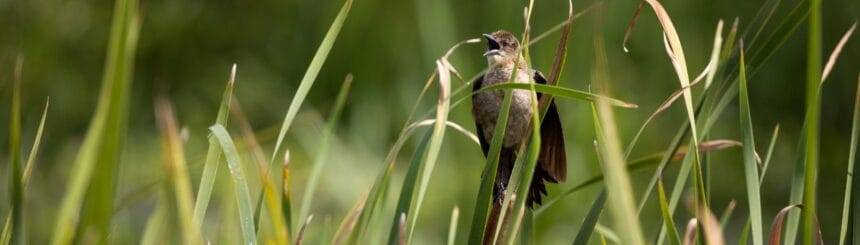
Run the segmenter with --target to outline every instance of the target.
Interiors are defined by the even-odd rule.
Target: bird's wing
[[[482,150],[485,156],[488,154],[489,147],[490,147],[488,142],[484,137],[483,127],[479,124],[477,118],[475,118],[476,132]],[[473,90],[472,88],[473,96],[472,94],[473,110],[474,110],[476,104],[475,102],[476,96],[474,93],[482,87],[484,77],[482,73],[473,83]]]
[[[566,177],[566,163],[565,142],[560,117],[555,102],[551,101],[541,124],[540,132],[541,134],[541,144],[540,153],[538,161],[538,166],[548,173],[553,182],[565,181]],[[539,71],[535,71],[533,78],[537,84],[547,84],[547,80]],[[538,99],[542,95],[538,93]]]

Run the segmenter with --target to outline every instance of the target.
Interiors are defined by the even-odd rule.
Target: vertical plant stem
[[[9,174],[9,192],[11,196],[10,200],[12,232],[10,242],[17,244],[21,244],[25,243],[25,236],[23,226],[23,195],[22,176],[23,172],[20,142],[21,126],[21,86],[22,58],[19,57],[15,66],[15,75],[13,83],[11,107],[10,111],[9,136],[10,171]]]
[[[802,211],[803,223],[802,228],[803,240],[803,244],[810,245],[816,243],[817,225],[816,210],[817,212],[816,197],[819,153],[820,99],[819,85],[821,78],[821,0],[809,0],[809,6],[810,12],[807,44],[806,85],[806,114],[805,119],[806,123],[805,166],[803,203],[805,207]]]

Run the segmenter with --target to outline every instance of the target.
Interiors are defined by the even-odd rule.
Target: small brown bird
[[[499,163],[493,193],[493,208],[490,220],[487,224],[488,230],[494,230],[496,223],[495,217],[499,212],[515,161],[518,147],[528,141],[533,110],[530,90],[515,89],[513,93],[512,102],[502,147],[499,158]],[[514,35],[507,31],[502,30],[489,34],[484,34],[488,47],[487,52],[483,54],[487,58],[489,70],[474,82],[473,92],[485,86],[512,81],[516,83],[532,83],[547,84],[546,79],[540,72],[529,68],[519,51],[520,44]],[[557,183],[566,179],[566,159],[562,126],[556,106],[553,101],[549,106],[540,128],[541,144],[540,152],[526,204],[531,208],[536,204],[541,205],[542,196],[547,195],[545,182]],[[472,111],[476,124],[477,132],[484,155],[488,153],[494,130],[504,95],[502,90],[482,91],[472,97],[473,106]],[[542,94],[536,93],[539,100]],[[510,79],[515,72],[516,78]]]

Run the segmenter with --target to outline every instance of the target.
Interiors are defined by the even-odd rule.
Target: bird
[[[500,30],[489,34],[482,34],[487,43],[487,50],[484,54],[488,63],[488,69],[473,82],[472,111],[481,148],[486,158],[488,153],[497,121],[504,95],[503,90],[486,90],[478,92],[481,88],[496,84],[509,82],[546,84],[547,80],[541,72],[530,68],[520,52],[520,43],[512,33],[504,30]],[[493,206],[484,236],[485,244],[495,228],[505,193],[517,156],[517,150],[522,144],[527,143],[530,136],[533,108],[531,90],[515,89],[512,93],[512,102],[500,153],[493,191]],[[526,203],[530,209],[541,204],[543,196],[547,195],[546,182],[558,183],[566,180],[566,158],[562,126],[556,104],[553,100],[548,106],[547,111],[541,123],[540,132],[541,142],[539,155]],[[537,93],[538,100],[543,95]],[[515,73],[517,78],[510,79]]]

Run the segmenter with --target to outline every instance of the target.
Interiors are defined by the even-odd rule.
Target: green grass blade
[[[553,206],[559,201],[571,195],[592,185],[600,182],[604,180],[604,176],[601,174],[591,177],[560,194],[554,196],[534,211],[535,216],[538,216],[545,212],[548,208]],[[627,166],[628,171],[631,172],[652,166],[657,165],[661,160],[662,153],[655,153],[629,162]]]
[[[675,245],[680,245],[681,241],[677,231],[671,212],[669,211],[668,204],[662,180],[658,180],[658,188],[657,186],[659,200],[659,204],[664,225],[667,232],[669,238],[670,244]]]
[[[761,174],[759,178],[759,183],[762,183],[764,179],[770,164],[772,157],[773,151],[777,142],[777,139],[779,135],[779,132],[780,126],[777,124],[774,129],[767,151],[766,156],[763,163],[762,162],[762,167]]]
[[[740,90],[739,94],[740,114],[740,125],[742,133],[744,164],[747,194],[749,202],[750,216],[753,240],[753,244],[758,245],[762,245],[764,241],[763,239],[764,235],[763,230],[761,204],[761,198],[759,182],[758,166],[755,157],[755,145],[749,103],[749,98],[747,86],[746,71],[744,59],[743,43],[741,43],[740,68]]]
[[[208,142],[208,147],[204,164],[204,167],[197,193],[193,214],[194,224],[198,227],[202,227],[211,197],[217,175],[221,162],[222,149],[217,139],[210,135]],[[227,125],[231,103],[232,96],[235,85],[236,69],[235,63],[232,67],[226,87],[222,96],[216,119],[214,124]]]
[[[226,159],[232,177],[239,214],[239,221],[244,244],[256,244],[256,240],[252,207],[252,203],[246,177],[242,168],[241,159],[234,143],[230,135],[222,125],[217,124],[209,128],[213,136],[217,139],[220,144]]]
[[[858,138],[860,138],[860,75],[858,75],[857,91],[855,97],[855,103],[853,115],[849,154],[847,170],[846,182],[841,223],[840,236],[839,244],[842,245],[846,244],[846,239],[848,234],[849,220],[851,209],[853,175],[855,172],[855,161],[858,143]]]
[[[629,177],[624,165],[623,156],[618,141],[618,136],[615,130],[615,122],[609,105],[605,102],[598,100],[598,104],[595,108],[595,116],[599,124],[595,125],[600,153],[605,161],[601,168],[606,179],[607,192],[609,193],[609,210],[612,214],[614,222],[619,228],[615,229],[624,231],[621,238],[622,244],[645,244],[641,229],[639,226],[639,220],[636,214],[636,208]]]
[[[733,214],[736,207],[736,201],[732,200],[727,206],[724,210],[722,215],[721,216],[720,220],[720,224],[723,230],[725,230]]]
[[[36,157],[39,151],[44,130],[44,128],[50,103],[50,97],[46,101],[38,126],[34,142],[29,152],[23,174],[22,181],[22,187],[26,190],[30,179],[32,175],[32,171],[34,167],[35,163]]]
[[[475,210],[473,214],[472,224],[469,235],[469,244],[480,244],[482,241],[484,230],[491,227],[486,227],[487,222],[490,212],[492,198],[493,186],[495,182],[499,159],[499,154],[501,150],[502,140],[506,126],[512,100],[512,90],[506,90],[504,96],[490,146],[487,156],[487,162],[481,176],[481,183],[476,201]]]
[[[189,179],[183,144],[179,135],[179,131],[172,107],[167,100],[162,98],[157,100],[155,116],[161,136],[163,156],[165,160],[164,165],[165,171],[167,176],[172,177],[168,181],[168,185],[173,187],[174,200],[176,203],[176,211],[178,220],[182,231],[183,241],[184,244],[202,244],[201,235],[199,228],[193,221],[193,214],[192,187]]]
[[[598,195],[594,201],[579,230],[573,243],[575,245],[584,245],[588,244],[588,242],[594,230],[598,220],[604,208],[607,194],[606,195],[606,190],[602,190]]]
[[[24,228],[23,208],[24,200],[24,189],[22,179],[24,173],[22,163],[21,146],[21,76],[23,63],[22,58],[19,57],[16,63],[15,70],[15,77],[13,82],[12,97],[9,120],[9,143],[10,165],[9,180],[10,182],[8,186],[10,195],[9,202],[11,212],[9,218],[12,223],[6,223],[11,225],[10,242],[17,244],[22,244],[26,243],[26,236]]]
[[[777,29],[764,42],[763,48],[753,50],[756,55],[751,63],[753,68],[750,73],[750,76],[756,74],[761,64],[768,60],[795,32],[800,24],[805,20],[809,10],[803,7],[807,0],[801,0],[795,7],[789,16],[785,17]],[[724,83],[729,88],[725,89],[711,90],[712,91],[726,91],[717,97],[716,106],[711,109],[696,112],[706,118],[704,125],[701,132],[706,135],[710,129],[725,110],[731,102],[733,102],[738,92],[738,81],[735,74],[729,71],[724,79]],[[797,190],[802,190],[802,180],[798,185],[796,180],[792,187],[792,203],[798,203],[801,196]],[[670,199],[670,210],[675,202],[676,204],[683,186],[676,184]],[[685,180],[687,172],[686,159],[680,173],[684,176],[679,176],[679,181]],[[787,235],[793,233],[791,229],[791,217],[790,215]],[[698,107],[702,108],[704,102],[711,101],[702,99],[698,102]],[[677,131],[688,130],[686,123]],[[729,38],[726,47],[731,47],[731,41],[734,38]],[[670,144],[669,149],[676,148],[678,143]],[[803,170],[800,167],[795,170],[802,174]]]
[[[257,211],[255,214],[255,222],[261,240],[270,241],[274,241],[278,244],[286,244],[288,239],[288,229],[285,224],[283,209],[284,205],[278,202],[282,196],[274,191],[277,187],[271,179],[269,172],[273,170],[268,169],[267,159],[250,123],[241,108],[241,105],[238,99],[234,98],[231,101],[230,113],[235,115],[236,121],[241,131],[242,142],[256,164],[251,164],[257,167],[257,173],[262,189],[257,200]],[[266,215],[265,219],[259,219],[263,212],[266,211]],[[288,195],[283,195],[285,200],[289,201]],[[288,190],[288,186],[283,186],[284,190]],[[268,223],[263,223],[262,220],[268,220]],[[287,155],[283,161],[288,161]],[[263,206],[265,203],[265,211]]]
[[[399,231],[399,215],[402,214],[408,213],[410,209],[410,205],[420,169],[421,161],[424,157],[428,143],[432,134],[432,131],[428,131],[421,139],[416,147],[408,169],[404,178],[403,184],[397,205],[395,211],[394,221],[391,224],[391,229],[389,237],[388,244],[392,245],[396,244],[400,236]]]
[[[661,157],[659,160],[659,165],[652,175],[647,188],[641,198],[637,209],[640,214],[644,209],[645,205],[649,199],[651,194],[659,179],[663,174],[667,165],[671,162],[675,154],[679,151],[681,144],[689,130],[688,121],[684,121],[680,127],[680,130],[676,134],[671,143],[669,148],[661,153]]]
[[[669,45],[667,51],[670,51],[669,54],[676,72],[680,81],[681,87],[687,87],[683,94],[686,109],[691,128],[692,138],[694,142],[698,142],[699,140],[696,127],[695,115],[692,99],[692,94],[689,88],[690,84],[684,51],[677,32],[668,14],[661,4],[655,0],[646,0],[646,2],[650,4],[662,26],[667,41]]]
[[[556,97],[560,97],[569,99],[593,102],[597,99],[603,99],[611,105],[626,108],[637,108],[638,106],[634,104],[611,98],[604,96],[578,90],[571,89],[558,86],[538,84],[514,83],[500,83],[485,87],[484,87],[472,94],[476,94],[483,91],[493,89],[503,89],[507,90],[516,89],[531,89],[533,85],[535,91],[541,93],[548,94]]]
[[[280,129],[274,150],[270,160],[273,164],[280,149],[287,132],[306,97],[314,83],[330,51],[334,44],[351,8],[353,0],[346,0],[323,39],[303,77],[295,94],[291,102]]]
[[[806,98],[805,107],[806,111],[804,121],[806,125],[805,137],[805,165],[803,203],[805,207],[802,211],[803,229],[803,244],[808,245],[815,244],[817,231],[817,209],[816,200],[819,153],[820,129],[820,107],[821,103],[819,85],[822,74],[822,60],[821,49],[822,31],[821,0],[809,0],[809,7],[810,11],[807,43],[806,72]]]
[[[804,151],[803,153],[805,137],[804,134],[801,134],[795,151],[796,159],[794,159],[794,171],[792,176],[789,200],[789,204],[801,204],[803,196],[804,176],[805,168],[803,159]],[[786,224],[784,238],[786,244],[795,244],[800,220],[800,212],[790,212]],[[802,128],[806,128],[805,124]]]
[[[620,144],[613,111],[608,102],[598,99],[594,108],[596,116],[595,127],[600,154],[605,161],[601,168],[606,179],[609,205],[609,210],[612,214],[615,225],[618,226],[617,230],[623,231],[622,240],[623,244],[644,244],[644,238],[636,211],[635,200],[629,176],[625,166],[625,162]],[[593,73],[593,79],[598,85],[607,86],[608,81],[607,62],[602,42],[598,40],[595,44],[597,52],[596,67]]]
[[[128,111],[128,104],[134,58],[139,28],[139,21],[136,0],[117,0],[115,4],[102,86],[96,110],[73,165],[63,200],[58,213],[52,243],[57,244],[67,244],[72,243],[79,226],[83,226],[100,241],[107,242],[108,228],[113,211],[114,177],[117,163],[120,158],[120,153]]]
[[[441,60],[437,60],[437,72],[439,79],[440,92],[439,93],[436,112],[436,120],[434,127],[422,165],[421,176],[416,199],[412,202],[410,210],[406,217],[410,220],[408,230],[407,241],[411,242],[417,222],[422,206],[424,197],[441,148],[442,141],[444,137],[450,104],[450,71]]]
[[[457,228],[459,220],[459,208],[455,206],[453,210],[449,227],[447,243],[449,245],[454,245],[456,240]]]
[[[334,132],[351,86],[352,80],[352,76],[350,73],[345,79],[336,98],[332,112],[329,116],[328,121],[320,139],[318,149],[316,153],[305,191],[301,200],[301,204],[297,218],[304,221],[308,216],[316,189],[323,170],[328,162],[328,156],[329,142]]]

